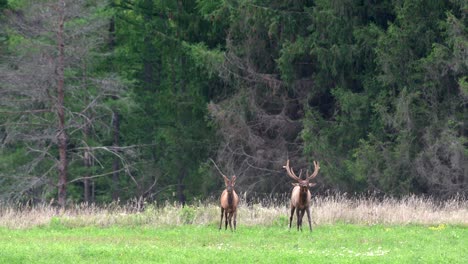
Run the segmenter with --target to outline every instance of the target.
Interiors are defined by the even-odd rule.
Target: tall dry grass
[[[105,206],[89,205],[76,205],[65,210],[59,210],[55,207],[46,204],[30,206],[22,205],[0,204],[0,227],[15,228],[28,228],[38,226],[58,225],[68,227],[95,226],[99,227],[120,226],[177,226],[186,224],[203,225],[219,225],[220,211],[219,206],[213,201],[195,203],[184,208],[167,203],[162,205],[146,203],[142,211],[139,203],[129,203],[125,205],[111,204]],[[437,202],[432,199],[415,196],[410,196],[400,199],[386,198],[382,199],[370,198],[348,198],[344,195],[314,197],[312,203],[312,216],[314,225],[321,225],[339,223],[345,223],[371,225],[375,224],[394,225],[420,224],[427,225],[448,224],[468,226],[468,201],[456,198],[442,202]],[[267,226],[276,225],[287,226],[289,215],[288,199],[284,197],[280,199],[249,200],[249,203],[241,202],[238,212],[238,226],[244,226],[262,225]]]

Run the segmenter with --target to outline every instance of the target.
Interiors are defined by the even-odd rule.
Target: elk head
[[[222,175],[224,179],[226,190],[228,194],[233,194],[231,193],[235,190],[234,189],[236,178],[236,177],[234,174],[231,179],[231,180],[223,174]]]
[[[288,159],[286,165],[282,167],[285,168],[287,173],[289,177],[296,181],[293,185],[294,186],[291,196],[291,214],[290,219],[289,228],[291,228],[292,221],[295,209],[297,209],[297,226],[298,230],[302,230],[302,219],[305,211],[307,213],[310,230],[312,230],[310,212],[310,204],[311,194],[309,188],[314,186],[317,184],[309,181],[316,177],[319,171],[320,167],[318,162],[314,161],[314,172],[309,175],[309,171],[307,169],[306,175],[306,179],[301,179],[302,173],[302,169],[297,177],[293,169],[289,166],[289,161]]]
[[[301,178],[302,174],[302,170],[300,170],[299,176],[296,175],[293,169],[289,164],[289,160],[287,160],[287,162],[285,166],[282,167],[286,169],[288,176],[290,176],[294,181],[295,179],[296,183],[292,183],[293,186],[299,186],[301,191],[302,192],[306,192],[308,191],[310,187],[312,187],[316,185],[316,183],[310,183],[309,181],[317,176],[320,167],[318,162],[314,161],[314,166],[315,168],[313,173],[309,175],[309,171],[307,169],[306,174],[306,179],[304,180]]]

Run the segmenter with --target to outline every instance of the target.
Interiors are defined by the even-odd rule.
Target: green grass
[[[463,226],[424,226],[420,225],[392,226],[375,225],[371,226],[342,224],[317,226],[312,233],[307,231],[299,232],[278,226],[268,227],[255,226],[249,227],[240,226],[236,232],[220,231],[213,225],[188,225],[161,228],[149,227],[111,227],[107,228],[91,227],[68,228],[52,221],[50,226],[25,229],[16,229],[0,228],[0,263],[183,263],[468,263],[468,228]]]

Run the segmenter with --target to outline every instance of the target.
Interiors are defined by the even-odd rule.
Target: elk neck
[[[228,204],[230,208],[233,204],[233,199],[234,201],[233,194],[233,190],[231,189],[232,190],[228,190],[227,194]]]
[[[304,205],[307,204],[308,200],[307,202],[308,195],[308,191],[307,189],[305,190],[301,188],[300,191],[300,195],[299,200],[300,198],[300,204]]]

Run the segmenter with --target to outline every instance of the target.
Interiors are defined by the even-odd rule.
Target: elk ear
[[[231,183],[232,181],[232,186],[234,186],[235,185],[236,177],[237,179],[236,175],[233,175],[232,178]]]
[[[225,185],[226,186],[230,185],[229,184],[229,179],[224,175],[222,175],[224,179]]]
[[[299,183],[292,183],[293,186],[299,186]]]
[[[309,187],[312,187],[316,185],[316,183],[309,183]]]

